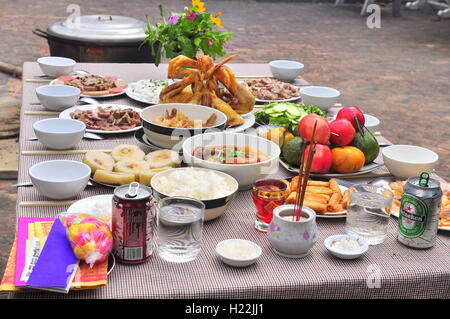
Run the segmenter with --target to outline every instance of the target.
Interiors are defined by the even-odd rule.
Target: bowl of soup
[[[264,138],[258,136],[239,133],[231,133],[215,132],[196,135],[185,140],[182,147],[185,164],[186,163],[191,166],[207,168],[221,171],[230,175],[238,181],[240,190],[245,189],[250,189],[256,180],[264,178],[277,171],[278,167],[280,153],[280,149],[278,145]]]

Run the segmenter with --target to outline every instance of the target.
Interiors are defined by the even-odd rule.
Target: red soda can
[[[114,242],[113,247],[113,253],[119,262],[128,263],[140,263],[144,261],[153,254],[156,228],[156,209],[155,202],[152,195],[152,189],[136,182],[118,187],[114,191],[112,213],[112,230]]]

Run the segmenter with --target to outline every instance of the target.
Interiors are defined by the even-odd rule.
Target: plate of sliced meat
[[[141,109],[139,108],[125,105],[111,104],[88,104],[90,105],[75,106],[71,108],[67,109],[60,113],[59,118],[70,119],[75,119],[86,123],[86,132],[99,133],[103,134],[108,133],[112,134],[133,132],[140,129],[142,126],[140,115]]]
[[[63,75],[54,80],[53,80],[48,84],[53,85],[64,85],[75,86],[81,90],[81,96],[87,96],[100,98],[107,97],[111,97],[119,95],[124,94],[128,84],[127,82],[123,80],[113,76],[104,76],[79,72],[71,75]]]
[[[264,103],[277,102],[285,102],[294,101],[300,99],[300,88],[295,86],[290,83],[283,82],[273,78],[262,78],[258,79],[249,79],[242,82],[250,91],[255,97],[256,102]]]

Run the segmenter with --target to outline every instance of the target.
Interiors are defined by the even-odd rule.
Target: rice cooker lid
[[[130,17],[110,15],[90,15],[71,18],[50,25],[47,29],[48,34],[61,39],[101,44],[110,43],[133,43],[142,42],[146,36],[143,28],[147,26],[144,22]]]

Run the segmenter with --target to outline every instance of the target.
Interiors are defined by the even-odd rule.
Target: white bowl
[[[187,138],[197,134],[201,134],[208,131],[222,131],[225,127],[227,120],[227,118],[225,114],[213,108],[194,104],[171,103],[150,106],[142,110],[140,114],[142,120],[144,132],[152,144],[165,149],[173,149],[178,152],[181,148],[181,143]],[[181,112],[191,120],[199,120],[205,123],[212,114],[218,116],[213,126],[206,128],[198,129],[176,128],[154,124],[153,121],[156,117],[164,116],[166,111],[170,112],[175,108],[179,112]]]
[[[71,73],[73,70],[76,63],[73,59],[62,57],[48,56],[50,57],[40,57],[37,61],[43,73],[50,77],[57,77],[62,75]]]
[[[387,147],[383,148],[382,153],[384,163],[391,174],[401,179],[406,179],[413,176],[418,176],[423,172],[431,172],[437,163],[439,158],[438,154],[428,149],[422,147],[410,145],[392,145]]]
[[[272,73],[274,77],[282,81],[290,82],[295,80],[296,77],[301,74],[304,68],[304,64],[295,61],[285,60],[276,60],[269,62],[269,66]]]
[[[40,193],[45,196],[52,199],[66,199],[74,197],[84,190],[90,178],[91,170],[87,165],[79,161],[63,160],[51,160],[36,164],[29,168],[29,175],[33,184]]]
[[[77,102],[80,96],[81,91],[77,88],[72,86],[60,85],[45,85],[37,88],[36,90],[36,94],[40,103],[47,109],[54,111],[62,111],[66,109],[74,106]]]
[[[372,133],[379,131],[380,120],[374,116],[366,114],[364,114],[365,122],[365,127]]]
[[[329,251],[335,256],[342,259],[355,259],[359,257],[367,252],[369,247],[366,241],[356,237],[348,235],[334,235],[326,238],[324,242],[324,245],[327,249]],[[337,247],[332,247],[332,242],[336,240],[342,239],[346,238],[352,239],[358,242],[360,246],[360,249],[356,251],[352,252],[343,251],[336,248]]]
[[[302,103],[306,105],[313,105],[323,110],[327,110],[331,107],[338,102],[341,94],[338,90],[332,88],[319,86],[308,86],[310,87],[305,87],[300,90],[301,97],[302,99]]]
[[[251,241],[240,239],[229,239],[220,242],[217,244],[215,250],[221,260],[225,263],[231,266],[236,267],[246,267],[251,265],[256,262],[261,255],[262,251],[261,247],[255,243]],[[223,246],[230,242],[243,243],[249,244],[254,247],[255,253],[253,256],[244,259],[235,257],[223,251]]]
[[[185,140],[182,147],[184,159],[184,162],[191,166],[202,167],[212,169],[226,173],[232,176],[238,181],[240,190],[251,188],[256,181],[264,178],[278,170],[280,151],[279,146],[273,142],[259,136],[239,133],[204,133],[206,134],[196,135]],[[252,164],[225,164],[204,160],[193,156],[193,152],[196,148],[203,146],[236,146],[243,147],[250,146],[257,149],[270,158],[267,160]]]
[[[38,121],[33,124],[33,128],[36,136],[43,145],[51,149],[67,149],[72,148],[81,141],[85,133],[86,125],[82,122],[77,120],[69,119],[52,118]]]
[[[217,171],[213,172],[219,175],[225,179],[228,186],[231,190],[230,193],[222,197],[205,200],[201,200],[205,206],[204,220],[208,221],[219,217],[225,213],[229,205],[233,199],[238,189],[238,182],[231,176],[227,174]],[[167,170],[162,171],[154,175],[151,181],[151,186],[153,190],[153,194],[157,200],[167,197],[176,196],[183,196],[178,193],[177,195],[164,193],[158,185],[161,178],[166,176],[170,174],[175,170],[182,170],[193,169],[189,167],[184,167],[182,168],[175,168]],[[197,170],[201,170],[209,172],[211,170],[203,168],[193,168]],[[202,181],[197,181],[200,183]]]

